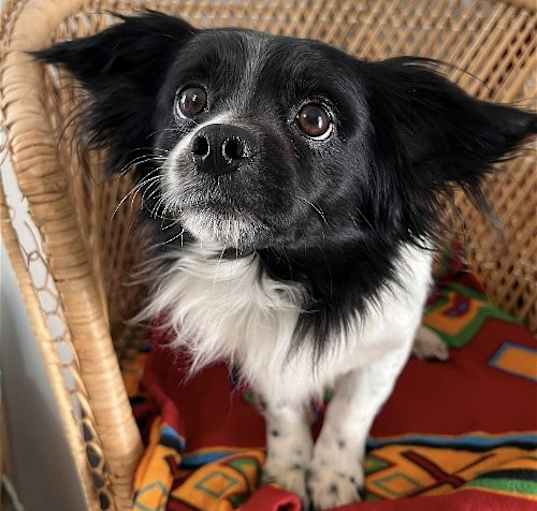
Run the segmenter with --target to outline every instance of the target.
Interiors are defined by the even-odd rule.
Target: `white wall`
[[[58,412],[53,399],[35,341],[33,337],[11,266],[4,250],[0,246],[1,272],[0,305],[0,357],[1,391],[7,426],[9,462],[9,475],[26,511],[75,511],[84,509],[83,501],[67,446],[59,420]]]

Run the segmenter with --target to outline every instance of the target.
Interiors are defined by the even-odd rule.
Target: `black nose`
[[[193,138],[191,146],[191,150],[195,163],[200,171],[216,175],[226,174],[235,171],[245,162],[250,158],[253,143],[253,139],[250,133],[246,129],[234,126],[219,124],[212,124],[201,129]]]

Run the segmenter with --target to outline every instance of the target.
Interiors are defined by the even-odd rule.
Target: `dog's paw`
[[[308,509],[309,501],[306,488],[306,467],[299,464],[287,464],[276,461],[268,460],[263,468],[262,480],[263,484],[274,484],[286,490],[299,496],[303,503],[304,509]]]
[[[363,474],[361,466],[357,464],[356,470],[343,472],[333,468],[325,464],[318,464],[314,463],[310,468],[308,475],[307,482],[308,493],[315,511],[319,511],[360,501],[360,497],[359,492],[363,483]]]
[[[413,347],[413,354],[420,359],[434,359],[442,361],[445,361],[449,359],[449,351],[448,347],[435,332],[425,326],[421,326],[417,332]]]

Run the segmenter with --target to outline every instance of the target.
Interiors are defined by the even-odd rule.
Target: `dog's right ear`
[[[45,63],[60,65],[69,70],[90,94],[89,102],[82,109],[82,128],[91,148],[109,148],[107,170],[111,172],[118,172],[137,156],[140,149],[150,147],[153,121],[152,117],[157,100],[158,93],[179,50],[198,31],[179,18],[152,11],[145,11],[139,15],[131,16],[115,15],[123,21],[93,36],[60,43],[49,48],[32,52],[33,57]]]

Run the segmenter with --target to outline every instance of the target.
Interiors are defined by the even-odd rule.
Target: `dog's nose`
[[[191,151],[195,162],[199,170],[210,174],[219,175],[229,173],[238,169],[249,157],[251,153],[252,143],[252,138],[249,132],[245,129],[234,126],[219,124],[212,124],[203,128],[194,136],[191,146]]]

